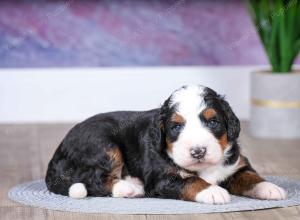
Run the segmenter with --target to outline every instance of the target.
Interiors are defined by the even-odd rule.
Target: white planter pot
[[[259,71],[251,73],[251,106],[250,129],[252,134],[257,137],[268,138],[300,138],[300,71],[294,71],[293,73],[281,74],[277,74],[266,71]]]

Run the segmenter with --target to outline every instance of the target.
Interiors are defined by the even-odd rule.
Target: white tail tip
[[[72,185],[71,186],[69,189],[69,197],[76,199],[81,199],[86,197],[87,195],[87,190],[84,184],[82,183],[76,183]]]

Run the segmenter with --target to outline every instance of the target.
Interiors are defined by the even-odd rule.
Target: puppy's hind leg
[[[125,198],[140,197],[144,195],[144,186],[142,182],[137,178],[135,178],[130,176],[126,176],[123,178],[121,178],[122,174],[122,169],[124,165],[122,154],[119,148],[114,148],[107,152],[111,162],[111,171],[109,175],[108,182],[107,186],[108,185],[110,192],[111,190],[112,197]]]
[[[140,197],[144,196],[144,186],[142,182],[137,178],[136,177],[126,176],[125,178],[118,181],[113,185],[112,190],[112,196],[115,197],[125,197],[127,198]]]
[[[122,179],[122,172],[124,164],[121,152],[117,145],[106,150],[106,155],[108,156],[102,158],[102,162],[105,161],[108,166],[106,168],[102,168],[98,167],[99,171],[98,172],[92,171],[98,174],[92,175],[90,179],[93,180],[89,184],[81,183],[82,182],[73,183],[69,188],[69,193],[68,193],[71,198],[79,199],[84,198],[88,195],[95,196],[106,196],[110,194],[113,196],[111,197],[125,198],[140,197],[144,195],[144,186],[142,182],[138,179],[130,176],[126,176]]]

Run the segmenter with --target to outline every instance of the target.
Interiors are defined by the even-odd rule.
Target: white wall
[[[241,119],[249,119],[249,79],[251,70],[259,68],[257,67],[214,67],[194,66],[192,67],[149,67],[115,68],[85,68],[31,69],[0,69],[0,123],[54,122],[72,122],[82,120],[97,113],[109,111],[122,110],[145,110],[158,107],[170,94],[175,89],[186,84],[202,84],[210,87],[222,94],[225,94],[230,103],[237,114]]]

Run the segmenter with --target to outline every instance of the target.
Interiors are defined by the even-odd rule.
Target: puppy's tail
[[[76,199],[81,199],[86,197],[87,195],[87,191],[86,186],[82,183],[76,183],[72,184],[69,188],[69,189],[68,193],[69,197]]]

